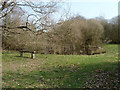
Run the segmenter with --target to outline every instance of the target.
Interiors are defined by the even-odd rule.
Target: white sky
[[[70,2],[119,2],[120,0],[16,0],[21,2],[22,1],[31,1],[38,2],[42,1],[45,2],[52,1],[59,2],[57,1]]]
[[[112,2],[119,2],[120,0],[65,0],[63,1],[70,2],[109,2],[107,3]]]
[[[78,14],[85,17],[86,18],[93,18],[101,16],[105,17],[106,19],[110,19],[116,16],[118,16],[118,4],[119,0],[61,0],[64,1],[69,4],[71,8],[70,9],[72,14],[75,15],[73,14]],[[45,1],[43,2],[47,1],[51,1],[49,0],[30,0],[36,2]],[[59,13],[53,18],[56,18],[57,19],[61,13]],[[22,1],[24,0],[20,0]],[[29,9],[28,11],[30,11]],[[63,11],[62,13],[64,13]]]
[[[86,1],[82,2],[70,2],[71,4],[71,12],[80,14],[81,15],[86,17],[87,18],[92,18],[102,16],[106,18],[107,19],[111,19],[113,17],[118,16],[118,2],[116,1],[117,2],[112,2],[114,0],[111,0],[111,2],[106,2],[107,1],[103,2],[102,1],[100,2],[84,2]]]

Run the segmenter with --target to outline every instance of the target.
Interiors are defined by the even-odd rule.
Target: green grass
[[[20,56],[19,52],[9,51],[3,51],[2,57],[3,75],[3,88],[57,88],[55,87],[64,88],[77,88],[84,87],[85,82],[89,79],[96,73],[100,70],[109,71],[115,71],[119,68],[117,68],[118,62],[118,45],[105,45],[103,46],[107,53],[98,55],[44,55],[36,54],[36,58],[34,59],[30,59],[30,54],[24,54],[24,57],[18,57]]]

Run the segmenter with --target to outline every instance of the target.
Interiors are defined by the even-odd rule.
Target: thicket
[[[97,18],[98,22],[99,20],[102,25],[103,25],[104,29],[103,38],[102,39],[104,43],[108,43],[119,44],[120,42],[119,38],[119,34],[120,30],[119,32],[120,28],[119,30],[119,25],[118,25],[120,21],[118,17],[119,16],[115,17],[109,20],[107,20],[102,17]]]
[[[27,30],[19,29],[15,29],[3,28],[4,30],[3,35],[2,39],[3,37],[3,49],[16,50],[25,50],[32,51],[34,50],[40,53],[45,54],[92,54],[97,51],[101,48],[103,43],[119,43],[118,38],[118,29],[117,25],[119,25],[115,22],[116,20],[117,19],[112,19],[112,21],[108,23],[108,21],[104,19],[86,19],[80,16],[76,16],[62,22],[58,23],[51,27],[51,29],[39,35],[39,33],[38,35],[26,29]],[[18,19],[17,20],[17,24],[21,24]],[[7,32],[10,31],[14,32],[15,33]],[[7,21],[7,24],[5,25],[9,25],[9,24]],[[11,23],[10,25],[15,25],[10,22]],[[41,32],[42,31],[37,31],[38,33]],[[5,20],[9,21],[9,19],[7,19]],[[31,27],[35,27],[34,25]],[[18,33],[19,31],[19,35]]]
[[[43,33],[44,34],[38,35],[37,35],[29,31],[17,30],[16,30],[13,32],[18,31],[21,33],[19,34],[12,34],[8,32],[7,36],[5,37],[4,35],[3,40],[3,46],[5,46],[5,48],[17,50],[33,50],[37,51],[41,53],[52,54],[92,54],[92,52],[97,50],[102,44],[101,40],[104,29],[100,22],[94,19],[89,19],[89,20],[79,17],[81,16],[76,16],[78,17],[72,18],[70,19],[60,23],[53,26],[51,30]]]
[[[92,54],[92,52],[97,50],[102,45],[101,38],[101,37],[103,33],[103,29],[104,30],[102,25],[99,22],[99,21],[92,19],[87,20],[80,17],[75,17],[77,18],[73,18],[64,22],[62,22],[58,25],[57,25],[53,28],[54,29],[48,32],[49,36],[51,36],[51,37],[47,39],[49,39],[48,46],[49,44],[49,49],[50,53],[63,54]]]
[[[103,43],[116,43],[116,44],[120,43],[119,36],[118,19],[120,18],[116,17],[112,18],[111,20],[107,20],[102,17],[100,17],[92,19],[85,19],[85,18],[78,15],[77,15],[73,17],[69,17],[68,11],[66,14],[66,19],[64,16],[64,19],[59,21],[60,22],[56,23],[52,20],[52,16],[53,18],[55,13],[58,9],[59,5],[61,6],[59,3],[50,1],[51,2],[46,3],[42,3],[42,2],[38,3],[28,2],[26,1],[22,3],[14,2],[8,0],[4,2],[0,2],[0,12],[1,10],[0,17],[0,30],[2,27],[2,45],[3,49],[14,50],[23,50],[32,51],[34,50],[40,53],[53,54],[92,54],[95,52],[99,51],[100,47],[101,48]],[[22,8],[22,6],[24,7],[25,6],[32,9],[31,10],[35,13],[29,13]]]

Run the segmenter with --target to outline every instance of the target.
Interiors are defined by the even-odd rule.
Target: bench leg
[[[23,52],[22,53],[21,51],[20,56],[23,57]]]
[[[34,59],[35,58],[35,54],[33,53],[31,53],[31,58]]]

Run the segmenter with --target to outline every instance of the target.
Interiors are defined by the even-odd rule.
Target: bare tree
[[[44,30],[48,30],[52,26],[51,19],[52,14],[57,11],[57,8],[59,3],[55,1],[43,2],[39,2],[35,3],[34,1],[28,1],[18,2],[14,0],[15,1],[9,0],[4,0],[0,2],[0,20],[4,21],[3,22],[2,25],[0,25],[2,27],[3,33],[4,39],[3,37],[4,44],[9,44],[6,46],[12,46],[12,48],[13,48],[17,47],[17,49],[21,49],[19,47],[22,47],[28,45],[27,48],[32,42],[31,40],[35,41],[35,39],[37,44],[37,35],[43,34]],[[29,40],[25,40],[28,39],[29,35],[33,36],[31,38],[33,39]],[[22,37],[27,38],[21,41]],[[29,11],[25,11],[24,7],[25,9],[26,7]],[[25,18],[26,19],[21,18],[24,14]],[[14,43],[9,43],[10,39],[12,40],[10,41]],[[30,45],[34,45],[36,44],[32,44]],[[29,12],[30,10],[32,12]],[[22,12],[17,12],[20,11]],[[23,22],[25,23],[20,23]],[[17,19],[16,17],[17,15]],[[17,39],[18,41],[16,41]],[[24,34],[25,33],[27,34]],[[16,35],[17,34],[19,35]],[[18,39],[19,37],[19,40]]]
[[[26,13],[27,17],[26,22],[26,24],[22,26],[16,27],[14,28],[28,28],[26,29],[33,31],[27,26],[31,26],[29,25],[33,24],[37,27],[35,28],[39,30],[44,30],[48,29],[51,25],[51,20],[50,18],[52,14],[53,13],[57,11],[58,4],[59,3],[55,1],[43,2],[42,1],[35,3],[34,1],[30,1],[30,0],[29,1],[23,0],[23,2],[20,2],[22,3],[15,1],[17,0],[2,0],[0,3],[0,19],[1,19],[7,16],[8,13],[12,12],[13,9],[17,7],[15,6],[20,7],[23,9],[23,7],[25,7],[29,8],[30,11],[31,9],[31,13],[27,12]],[[4,27],[3,24],[2,27]]]
[[[1,0],[0,3],[0,19],[4,18],[5,16],[13,10],[16,5],[15,1],[17,0]]]

